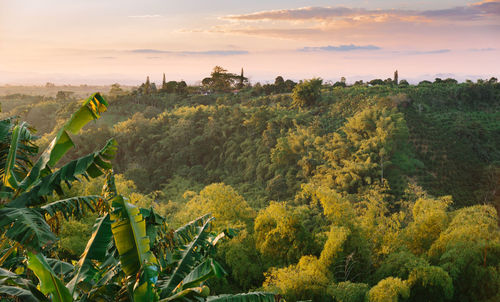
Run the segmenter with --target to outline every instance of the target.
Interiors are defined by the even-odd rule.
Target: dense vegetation
[[[191,87],[182,82],[164,80],[159,88],[148,81],[129,93],[114,84],[108,94],[109,108],[102,118],[71,137],[77,146],[55,167],[62,167],[102,147],[111,136],[117,141],[118,148],[112,161],[118,191],[139,207],[153,211],[170,227],[176,228],[209,212],[216,218],[211,224],[213,234],[230,232],[232,238],[219,243],[210,258],[228,273],[227,278],[203,280],[214,294],[261,290],[282,295],[288,301],[311,300],[318,301],[493,301],[500,299],[500,232],[497,213],[500,208],[500,84],[495,80],[460,83],[449,79],[410,85],[404,80],[379,80],[347,86],[344,80],[331,85],[316,78],[298,83],[278,77],[273,84],[251,86],[243,75],[230,74],[218,66],[201,87]],[[72,99],[13,95],[1,98],[4,117],[17,116],[39,130],[37,145],[46,146],[73,112],[81,106]],[[91,237],[95,214],[81,213],[52,227],[61,239],[51,249],[51,257],[69,262],[78,260],[88,243],[82,237]],[[60,193],[65,198],[101,194],[103,176],[77,183]]]

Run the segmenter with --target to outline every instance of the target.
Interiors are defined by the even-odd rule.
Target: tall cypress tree
[[[151,92],[151,86],[149,76],[147,76],[147,79],[144,86],[144,94],[149,95]]]
[[[244,72],[242,67],[241,72],[241,74],[239,80],[238,89],[242,89],[244,86]]]

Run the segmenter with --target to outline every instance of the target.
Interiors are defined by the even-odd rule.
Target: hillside
[[[175,178],[182,178],[204,185],[214,182],[222,182],[241,187],[240,191],[246,196],[255,198],[255,204],[264,205],[269,199],[286,199],[292,197],[307,178],[301,171],[301,158],[307,155],[309,162],[317,165],[324,161],[318,154],[307,154],[302,150],[286,150],[279,155],[288,161],[280,166],[274,155],[283,143],[290,145],[292,137],[307,130],[312,136],[324,138],[338,130],[348,118],[365,109],[375,106],[393,108],[403,114],[407,126],[411,155],[418,163],[407,176],[435,196],[452,195],[457,205],[494,202],[495,177],[500,159],[500,95],[498,84],[486,83],[423,84],[416,86],[335,87],[323,85],[321,97],[313,106],[299,109],[292,107],[292,98],[290,93],[256,95],[255,89],[245,90],[237,94],[181,95],[166,93],[137,96],[127,94],[108,98],[112,106],[104,118],[86,130],[84,146],[79,152],[94,150],[105,137],[114,136],[120,142],[121,152],[115,164],[118,172],[128,174],[142,192],[158,190]],[[66,119],[76,104],[76,100],[62,100],[45,97],[15,95],[2,97],[3,116],[18,116],[35,127],[40,136],[52,132],[58,122]],[[143,177],[144,171],[158,171],[153,173]],[[314,138],[301,137],[306,141]],[[275,185],[281,186],[276,193]]]
[[[366,295],[386,302],[390,293],[410,301],[495,301],[500,295],[500,235],[498,214],[500,209],[500,84],[495,80],[460,83],[449,79],[412,85],[384,81],[348,86],[341,82],[331,85],[316,79],[295,83],[278,78],[274,84],[250,85],[241,80],[239,89],[189,87],[179,81],[157,90],[147,82],[131,92],[116,88],[104,94],[109,104],[107,112],[72,138],[77,146],[58,166],[100,149],[113,136],[118,143],[118,151],[112,163],[116,176],[116,187],[145,213],[153,210],[165,217],[169,227],[178,227],[209,212],[214,216],[213,230],[232,234],[218,248],[214,257],[230,274],[226,279],[206,281],[215,294],[259,289],[282,295],[289,301],[362,301]],[[80,104],[75,98],[58,96],[30,96],[18,94],[0,97],[3,118],[14,116],[38,129],[37,144],[45,147]],[[61,223],[57,230],[61,239],[52,255],[69,262],[79,258],[85,247],[84,237],[90,237],[95,216],[87,215]],[[72,184],[64,196],[101,194],[102,177]]]

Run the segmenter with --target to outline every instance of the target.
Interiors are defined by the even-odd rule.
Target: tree
[[[405,282],[398,278],[389,277],[382,280],[375,286],[370,289],[367,296],[369,302],[392,302],[405,301],[410,295],[410,291],[408,287]]]
[[[418,83],[420,84],[417,85],[421,86],[425,86],[432,85],[432,82],[431,82],[427,80],[424,80]]]
[[[176,89],[176,93],[179,94],[183,95],[188,93],[188,87],[185,81],[181,80],[183,81],[178,82],[177,85]]]
[[[215,66],[211,74],[211,77],[205,78],[202,80],[202,84],[208,88],[213,90],[217,92],[228,92],[234,85],[238,81],[242,83],[249,80],[241,75],[232,74],[227,72],[227,70],[219,66]]]
[[[244,77],[244,72],[242,67],[241,72],[239,79],[238,79],[239,81],[236,87],[237,89],[241,89],[244,88],[245,84],[245,82],[248,82],[248,79]]]
[[[272,84],[264,84],[262,87],[262,88],[264,92],[264,94],[269,95],[273,94],[274,92],[275,94],[275,86]]]
[[[165,73],[163,73],[162,85],[161,90],[164,91],[165,91],[167,87],[166,86],[167,82],[166,81]]]
[[[123,90],[118,83],[115,83],[111,85],[109,93],[110,96],[116,96],[121,95],[125,92]]]
[[[410,274],[407,283],[410,289],[410,298],[407,300],[412,302],[425,301],[431,301],[436,302],[449,301],[453,296],[453,285],[452,280],[446,271],[444,271],[441,267],[433,266],[422,266],[414,269]]]
[[[271,202],[268,207],[260,211],[256,218],[254,227],[256,239],[256,247],[262,253],[264,257],[271,259],[273,263],[280,263],[289,264],[295,262],[303,255],[308,253],[312,246],[311,234],[306,231],[298,216],[294,214],[288,206],[283,203]]]
[[[458,84],[458,81],[452,78],[445,78],[447,79],[443,80],[443,83],[448,84],[454,85]]]
[[[397,85],[399,84],[398,79],[398,73],[397,69],[394,73],[393,83],[396,85]]]
[[[176,93],[178,90],[178,83],[175,81],[170,81],[165,84],[165,88],[164,91],[168,93]]]
[[[248,204],[243,197],[236,192],[231,186],[220,183],[215,183],[205,187],[200,193],[192,197],[186,206],[186,215],[190,221],[193,217],[197,217],[205,213],[211,213],[216,219],[214,226],[220,229],[231,227],[232,228],[240,228],[248,226],[255,216],[255,212]]]
[[[277,76],[275,79],[274,86],[275,90],[277,93],[281,93],[285,92],[287,88],[284,80],[282,76]]]
[[[315,177],[323,180],[325,184],[339,191],[354,194],[359,192],[368,186],[375,184],[383,185],[386,178],[394,191],[401,193],[404,187],[404,183],[401,179],[402,175],[410,173],[418,163],[413,159],[408,144],[408,129],[402,114],[393,109],[375,106],[364,109],[347,120],[338,133],[334,133],[322,148],[325,164],[318,167]]]
[[[447,227],[434,242],[428,252],[430,262],[443,268],[453,280],[454,299],[464,301],[484,301],[497,297],[500,293],[500,274],[498,270],[498,263],[500,263],[500,228],[498,224],[497,211],[491,206],[477,205],[460,209],[454,212],[451,220]]]
[[[292,104],[294,107],[298,107],[302,108],[310,106],[317,102],[321,95],[322,79],[318,78],[312,78],[314,79],[307,80],[295,86],[293,90],[292,97],[293,101]]]
[[[346,83],[341,81],[339,81],[335,83],[334,82],[333,87],[340,87],[344,88],[346,87]]]
[[[404,80],[399,81],[399,87],[402,88],[409,87],[409,84],[407,80],[403,79]]]
[[[151,94],[151,85],[150,80],[148,75],[147,78],[147,79],[145,83],[144,84],[143,93],[147,95]]]
[[[419,267],[424,267],[429,266],[428,262],[422,258],[418,257],[411,253],[406,251],[401,251],[390,254],[382,263],[373,276],[374,280],[379,281],[388,277],[396,277],[404,280],[408,279],[411,272],[415,269]]]
[[[385,85],[385,82],[381,79],[375,79],[368,82],[368,83],[373,86],[380,85]]]
[[[292,92],[294,88],[294,87],[298,84],[293,81],[289,79],[288,78],[285,82],[286,90],[288,92]]]
[[[242,229],[238,231],[237,236],[221,243],[220,247],[217,251],[219,256],[224,262],[230,270],[229,277],[238,285],[245,291],[254,288],[260,287],[264,280],[264,273],[267,268],[259,252],[256,247],[255,239],[251,230]]]
[[[342,282],[332,285],[328,290],[329,295],[333,297],[335,301],[350,302],[364,302],[367,294],[369,290],[368,284],[362,283],[353,283],[349,281],[345,281],[347,282]]]
[[[449,220],[447,210],[452,203],[451,197],[443,197],[439,199],[429,199],[420,198],[415,203],[412,210],[413,216],[413,220],[405,230],[406,235],[405,235],[408,248],[416,255],[421,255],[427,252],[433,243],[447,227]]]
[[[296,265],[291,265],[284,268],[271,268],[269,272],[265,273],[266,279],[263,285],[264,289],[281,293],[287,301],[293,302],[306,300],[319,301],[324,301],[328,299],[327,289],[331,281],[325,273],[323,268],[317,257],[311,256],[303,256]]]
[[[261,84],[259,83],[261,82],[257,82],[253,87],[252,91],[252,95],[255,96],[259,96],[263,93],[263,89]]]
[[[74,93],[75,92],[69,91],[58,91],[56,95],[56,100],[59,101],[68,101]]]

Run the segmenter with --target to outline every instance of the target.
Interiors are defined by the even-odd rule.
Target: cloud
[[[449,49],[438,49],[436,50],[426,50],[422,51],[418,50],[402,51],[396,51],[392,52],[395,54],[412,55],[420,55],[439,54],[448,53],[452,51]]]
[[[421,15],[430,18],[434,19],[443,18],[459,20],[475,20],[490,16],[500,16],[500,1],[484,1],[465,6],[460,6],[452,8],[439,10],[429,10],[421,12]]]
[[[335,52],[344,52],[360,50],[380,50],[381,48],[377,46],[373,45],[358,46],[358,45],[351,44],[349,45],[330,46],[318,47],[306,47],[299,49],[299,51],[308,52],[320,51]]]
[[[381,21],[393,19],[398,19],[404,21],[430,21],[442,19],[465,20],[470,20],[479,19],[489,16],[500,16],[500,0],[478,2],[474,4],[466,6],[460,6],[447,9],[435,10],[423,10],[382,9],[372,10],[360,8],[338,7],[305,7],[294,9],[289,9],[262,11],[248,14],[233,15],[229,15],[222,18],[223,19],[245,21],[261,21],[265,20],[282,21],[306,21],[310,20],[323,21],[345,20],[358,21],[368,20]]]
[[[116,59],[116,57],[112,56],[100,56],[102,57],[97,57],[98,59],[111,60]]]
[[[128,18],[159,18],[163,16],[161,15],[155,14],[153,15],[145,14],[147,15],[136,15],[128,16]]]
[[[471,48],[473,49],[469,49],[469,51],[478,52],[484,52],[495,51],[498,49],[494,48]]]
[[[148,54],[159,53],[171,53],[168,51],[159,50],[153,49],[135,49],[130,51],[130,52],[137,53],[144,53]]]
[[[468,43],[481,47],[494,36],[500,35],[500,0],[476,2],[472,4],[442,9],[379,9],[357,8],[342,6],[322,7],[316,6],[288,9],[260,11],[246,14],[232,15],[227,15],[220,18],[223,22],[210,27],[205,27],[201,29],[184,30],[184,32],[210,33],[236,35],[248,35],[256,37],[288,39],[310,41],[317,45],[328,45],[328,43],[345,44],[352,42],[363,45],[376,45],[386,48],[386,42],[390,41],[391,47],[406,47],[410,44],[419,43],[431,43],[431,45],[441,45],[434,48],[465,48],[459,44]],[[498,48],[497,42],[493,41],[485,45]],[[328,49],[309,49],[316,51]],[[340,51],[335,48],[330,51]]]
[[[500,1],[496,0],[486,0],[488,1],[484,1],[477,3],[476,2],[473,6],[482,11],[483,13],[488,14],[496,15],[500,15]]]
[[[186,55],[197,55],[218,56],[244,55],[249,54],[249,51],[239,50],[219,50],[197,51],[173,51],[153,49],[135,49],[129,51],[133,53],[150,54],[163,54]]]
[[[304,8],[292,9],[288,9],[265,11],[258,12],[247,14],[225,16],[224,19],[241,20],[294,20],[323,19],[335,17],[351,16],[356,13],[365,13],[368,11],[364,9],[355,9],[344,7],[302,7]]]

